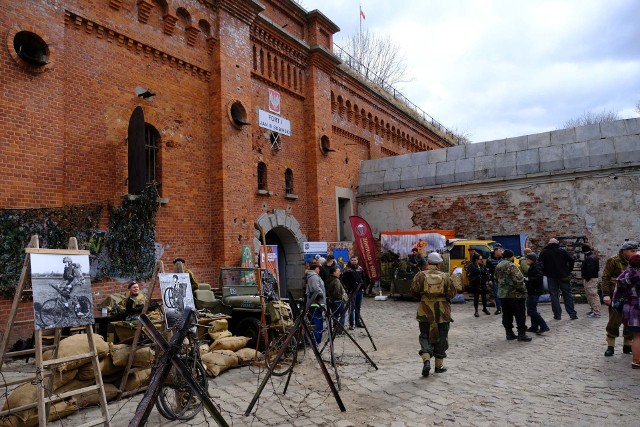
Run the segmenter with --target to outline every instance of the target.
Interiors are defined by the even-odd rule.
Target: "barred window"
[[[267,168],[265,163],[263,162],[259,162],[257,168],[257,170],[258,190],[267,190]]]
[[[158,131],[151,125],[145,122],[145,156],[146,178],[146,183],[160,183],[160,178],[159,146],[160,136]]]
[[[293,173],[291,169],[287,168],[285,172],[285,194],[290,195],[290,194],[294,194],[294,186]]]

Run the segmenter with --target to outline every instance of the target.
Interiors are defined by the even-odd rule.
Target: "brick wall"
[[[128,0],[42,0],[4,4],[0,24],[3,35],[23,30],[35,33],[48,44],[50,63],[38,71],[23,65],[14,50],[11,35],[0,55],[0,208],[35,208],[99,202],[119,205],[127,190],[127,129],[132,110],[141,105],[147,122],[160,133],[161,196],[170,201],[160,207],[157,217],[157,239],[167,271],[175,257],[182,257],[199,280],[217,285],[219,266],[238,266],[241,245],[254,243],[254,222],[263,215],[279,210],[296,219],[299,229],[292,234],[315,240],[336,241],[336,187],[356,189],[361,160],[429,148],[411,143],[411,137],[438,140],[430,128],[360,81],[336,68],[339,61],[330,53],[332,36],[338,27],[321,14],[307,12],[290,0],[267,0],[261,3],[243,0],[225,0],[215,3],[198,0],[170,0],[163,2]],[[384,143],[385,153],[376,147],[372,130],[352,123],[332,106],[339,91],[368,111],[375,108],[379,117],[396,128],[396,135]],[[282,116],[291,121],[292,135],[281,139],[281,150],[272,150],[268,130],[258,127],[257,109],[268,110],[268,88],[278,90],[282,97]],[[123,278],[92,284],[97,303],[108,293],[120,289]],[[257,162],[267,163],[269,196],[257,192]],[[230,106],[237,101],[245,108],[248,125],[236,126],[230,121]],[[296,198],[285,198],[284,170],[292,169]],[[323,134],[329,137],[336,151],[323,156],[318,145]],[[146,101],[136,95],[140,87],[156,94]],[[8,301],[0,301],[0,326],[4,322]],[[260,49],[273,68],[258,62]],[[29,302],[20,306],[30,313]],[[108,222],[105,216],[101,228],[106,229]]]

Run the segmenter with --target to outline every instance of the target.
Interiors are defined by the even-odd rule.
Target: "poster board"
[[[165,312],[165,319],[168,330],[178,325],[184,309],[189,308],[195,310],[194,298],[188,273],[160,273],[158,275],[163,303]]]
[[[34,321],[36,330],[40,330],[91,325],[95,322],[90,278],[89,251],[41,250],[30,253],[31,277],[33,293]]]

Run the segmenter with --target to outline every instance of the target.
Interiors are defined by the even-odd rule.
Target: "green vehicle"
[[[270,330],[276,327],[289,327],[293,325],[292,313],[288,303],[280,300],[278,296],[277,283],[274,276],[265,269],[236,267],[222,267],[220,273],[220,281],[222,293],[222,298],[216,298],[210,289],[199,289],[194,292],[196,308],[205,308],[214,313],[220,313],[230,316],[229,323],[229,329],[234,335],[249,337],[248,347],[255,347],[260,332],[263,303],[266,330]],[[262,299],[259,292],[258,280],[261,284]]]

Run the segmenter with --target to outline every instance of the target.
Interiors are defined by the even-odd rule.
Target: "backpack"
[[[442,274],[425,274],[426,278],[425,283],[425,287],[424,292],[428,294],[435,295],[443,295],[445,292],[445,280]]]

